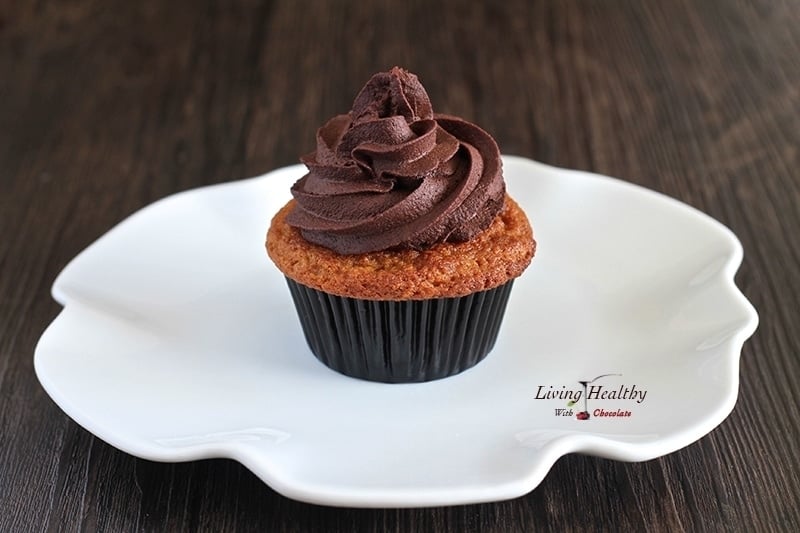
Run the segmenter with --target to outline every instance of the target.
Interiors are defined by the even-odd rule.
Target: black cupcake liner
[[[345,375],[366,380],[393,383],[423,382],[451,376],[472,367],[485,358],[495,344],[512,286],[513,280],[496,288],[461,297],[423,300],[393,301],[364,300],[337,296],[307,287],[287,278],[287,282],[296,307],[305,337],[312,352],[325,365]]]

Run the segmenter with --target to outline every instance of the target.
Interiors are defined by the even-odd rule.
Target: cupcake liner
[[[286,277],[308,345],[315,356],[328,367],[348,376],[373,381],[392,383],[423,382],[442,378],[462,372],[480,362],[494,346],[514,280],[496,288],[456,298],[398,301],[365,300],[337,296],[307,287]]]

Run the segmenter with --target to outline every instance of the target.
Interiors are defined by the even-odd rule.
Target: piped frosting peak
[[[292,191],[296,204],[286,222],[299,229],[306,240],[346,255],[396,249],[425,249],[441,242],[461,242],[469,240],[488,227],[503,205],[505,193],[499,149],[490,135],[475,125],[459,118],[434,113],[427,93],[415,75],[395,66],[391,71],[374,75],[356,97],[350,113],[335,116],[318,130],[316,151],[302,158],[309,172],[294,184]]]

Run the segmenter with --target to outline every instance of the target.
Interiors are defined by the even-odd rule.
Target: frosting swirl
[[[461,242],[469,240],[488,227],[503,206],[505,191],[499,149],[490,135],[475,125],[458,118],[434,113],[427,93],[415,75],[395,66],[391,71],[374,75],[356,97],[350,113],[334,117],[318,130],[316,151],[301,158],[310,171],[293,185],[292,192],[297,203],[286,219],[288,224],[299,229],[306,240],[342,254],[354,254],[394,249],[426,249],[440,242]]]

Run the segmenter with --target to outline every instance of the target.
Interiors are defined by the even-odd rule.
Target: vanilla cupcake
[[[286,277],[308,345],[317,358],[331,368],[349,376],[380,382],[420,382],[452,376],[479,363],[495,344],[513,281],[529,265],[536,247],[526,214],[506,193],[499,150],[491,136],[477,126],[456,117],[434,114],[427,94],[415,75],[397,67],[373,76],[357,96],[350,113],[334,117],[318,130],[316,152],[301,158],[310,171],[292,186],[293,199],[273,217],[266,243],[269,256]]]

